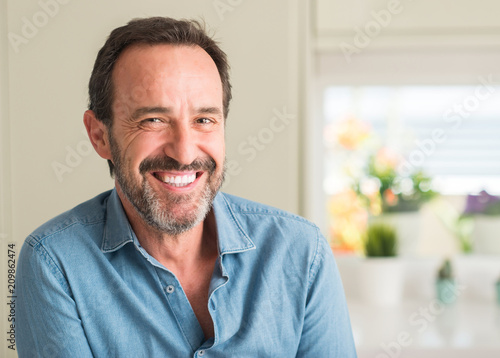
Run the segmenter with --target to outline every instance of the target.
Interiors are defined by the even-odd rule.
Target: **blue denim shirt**
[[[116,191],[112,190],[78,206],[43,225],[27,238],[19,256],[16,287],[17,341],[19,357],[124,357],[274,357],[331,357],[348,358],[356,356],[342,284],[329,246],[316,227],[304,219],[276,209],[221,193],[216,196],[213,206],[217,225],[219,254],[211,280],[208,306],[214,325],[215,337],[205,340],[201,327],[177,278],[142,248],[127,219]]]

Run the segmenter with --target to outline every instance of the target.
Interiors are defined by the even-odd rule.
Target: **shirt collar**
[[[223,193],[219,192],[216,196],[213,203],[214,214],[215,214],[218,238],[219,251],[220,255],[232,253],[242,252],[255,249],[255,245],[243,228],[238,219],[227,198]]]
[[[112,252],[119,249],[129,242],[133,242],[135,236],[125,213],[119,197],[115,189],[113,188],[107,202],[107,212],[102,244],[101,248],[103,252]]]
[[[216,220],[218,239],[219,255],[242,252],[249,250],[255,249],[255,245],[242,227],[238,219],[227,198],[223,193],[219,192],[216,196],[213,202],[213,208]],[[107,203],[107,219],[105,225],[102,244],[101,248],[103,252],[112,252],[119,249],[129,242],[134,242],[135,235],[126,216],[116,189],[112,190]]]

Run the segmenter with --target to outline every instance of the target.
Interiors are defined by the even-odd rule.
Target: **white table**
[[[397,306],[389,307],[370,306],[362,302],[348,301],[352,326],[359,357],[384,358],[437,357],[441,358],[450,357],[475,357],[479,358],[490,357],[500,358],[500,306],[493,302],[482,302],[458,301],[454,304],[447,306],[441,304],[436,300],[428,301],[407,301]]]

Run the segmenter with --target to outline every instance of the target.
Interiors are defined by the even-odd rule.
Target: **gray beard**
[[[190,202],[193,198],[193,194],[176,195],[170,195],[165,198],[165,202],[152,188],[143,174],[142,186],[137,185],[131,175],[123,170],[124,166],[117,144],[114,139],[110,134],[109,138],[115,170],[115,177],[124,195],[147,225],[157,231],[172,236],[177,236],[190,230],[202,222],[211,210],[213,201],[224,180],[225,172],[225,168],[220,176],[216,175],[214,170],[205,172],[208,177],[207,182],[199,200],[196,209],[184,214],[182,218],[176,218],[167,205],[178,205],[184,202]]]
[[[204,189],[197,208],[195,212],[181,220],[177,220],[170,211],[163,209],[161,203],[156,194],[145,180],[142,187],[143,190],[142,205],[136,205],[134,201],[125,192],[121,183],[120,184],[126,196],[146,223],[158,231],[165,233],[171,236],[177,236],[188,231],[203,221],[206,217],[211,209],[213,200],[217,192],[212,192],[208,184]],[[182,201],[191,199],[191,194],[183,200],[174,200],[173,202],[180,204]]]

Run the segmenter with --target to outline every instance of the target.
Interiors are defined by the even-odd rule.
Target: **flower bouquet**
[[[330,179],[325,182],[326,186],[335,184],[328,205],[331,225],[330,230],[333,248],[338,251],[347,251],[362,252],[363,238],[367,230],[369,218],[391,213],[414,212],[418,211],[423,204],[438,194],[431,189],[432,179],[419,170],[410,172],[403,170],[403,159],[397,150],[381,145],[380,140],[371,130],[368,124],[354,118],[350,118],[325,128],[325,143],[331,157],[336,169]]]

